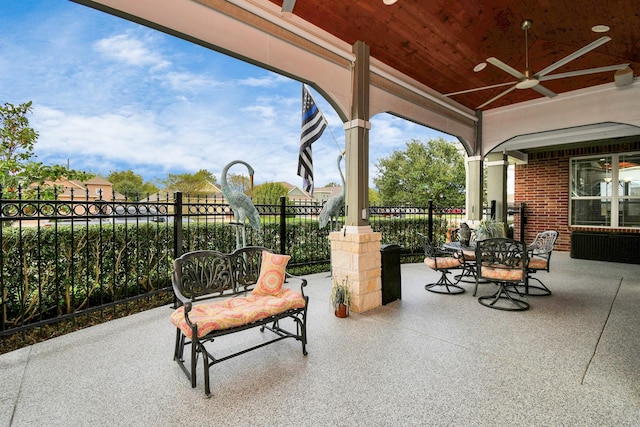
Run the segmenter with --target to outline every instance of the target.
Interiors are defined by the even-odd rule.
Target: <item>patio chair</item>
[[[459,253],[463,263],[463,268],[462,272],[453,278],[459,282],[472,283],[476,284],[473,295],[476,296],[478,283],[487,283],[487,281],[480,281],[476,280],[476,261],[475,248],[477,239],[474,230],[470,228],[470,238],[467,246],[462,246],[461,247]],[[451,242],[459,241],[462,245],[462,241],[460,238],[459,228],[451,230]]]
[[[523,311],[529,309],[529,303],[515,296],[513,290],[517,290],[517,286],[526,284],[528,273],[528,250],[523,242],[507,238],[491,238],[476,242],[476,256],[477,276],[478,280],[485,279],[499,285],[496,294],[478,297],[479,303],[490,308],[508,311]]]
[[[531,276],[539,271],[544,271],[549,272],[550,260],[553,249],[558,237],[558,232],[554,230],[539,232],[535,239],[528,247],[529,254],[528,279],[525,289],[526,294],[532,296],[546,296],[552,293],[539,278]],[[531,285],[530,280],[536,280],[540,285]]]
[[[425,254],[424,262],[426,266],[441,273],[440,279],[436,282],[425,285],[425,289],[431,292],[445,294],[459,294],[465,292],[464,288],[457,285],[458,282],[454,283],[447,277],[451,269],[463,268],[463,260],[454,252],[445,251],[433,245],[428,237],[418,232],[419,239]]]

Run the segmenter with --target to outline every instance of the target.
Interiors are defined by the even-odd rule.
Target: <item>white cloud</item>
[[[269,73],[271,74],[265,76],[259,77],[249,77],[244,79],[240,79],[236,81],[237,84],[252,87],[274,87],[282,83],[290,81],[290,79],[273,73]]]
[[[204,75],[181,71],[170,71],[157,78],[167,84],[172,90],[178,91],[199,92],[197,91],[209,90],[226,85],[222,82],[214,80]]]
[[[93,44],[96,51],[110,59],[123,62],[129,65],[138,66],[147,66],[155,68],[164,68],[170,65],[169,61],[165,60],[160,54],[148,48],[143,41],[127,33],[104,38]]]
[[[246,113],[251,113],[263,119],[273,119],[277,117],[277,115],[272,106],[262,106],[254,105],[256,106],[251,106],[243,108],[240,110]]]

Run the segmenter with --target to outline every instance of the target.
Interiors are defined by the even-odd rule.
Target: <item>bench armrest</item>
[[[306,300],[307,298],[304,293],[304,289],[307,285],[307,279],[285,272],[285,279],[293,279],[301,282],[300,285],[300,290],[302,295]]]
[[[180,286],[178,285],[175,271],[171,275],[172,281],[172,285],[174,293],[176,297],[179,301],[179,305],[184,305],[184,310],[185,316],[192,308],[192,303],[191,299],[187,298],[181,291]]]

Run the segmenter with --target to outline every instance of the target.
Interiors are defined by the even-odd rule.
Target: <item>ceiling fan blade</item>
[[[537,77],[541,77],[549,73],[573,60],[606,43],[612,39],[608,36],[604,36],[560,60],[552,64],[534,75]]]
[[[444,94],[443,96],[452,96],[462,94],[494,88],[509,85],[518,83],[515,81],[513,82],[509,82],[491,85],[477,88],[469,89],[451,93]]]
[[[289,13],[293,12],[296,0],[284,0],[283,3],[282,8],[282,12],[289,12]]]
[[[519,79],[523,79],[526,78],[525,74],[517,70],[498,59],[494,57],[489,57],[486,61],[506,72]]]
[[[622,69],[630,65],[627,63],[625,64],[621,64],[609,66],[587,69],[555,74],[551,75],[543,76],[538,79],[541,81],[545,81],[564,78],[597,73],[614,71]]]
[[[498,95],[482,104],[483,105],[478,106],[477,109],[481,109],[487,105],[491,103],[501,97],[516,89],[516,87],[515,85],[510,88],[504,91]]]
[[[543,86],[539,84],[531,88],[541,94],[550,98],[557,96],[557,94]]]

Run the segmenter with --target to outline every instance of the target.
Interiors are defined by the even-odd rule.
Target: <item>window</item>
[[[631,153],[627,154],[616,154],[586,158],[575,158],[570,160],[571,191],[570,210],[570,225],[579,226],[614,227],[640,227],[640,153]]]

